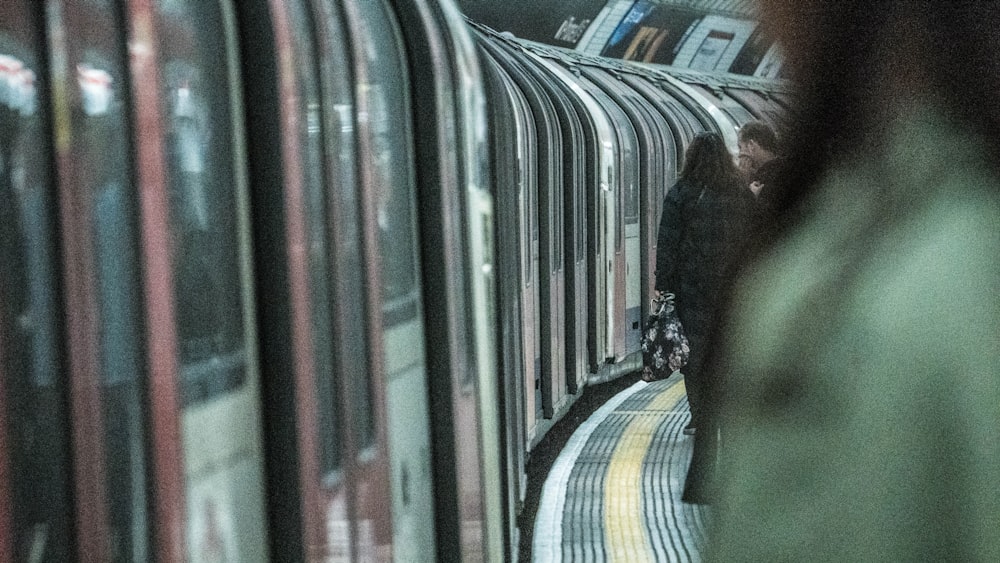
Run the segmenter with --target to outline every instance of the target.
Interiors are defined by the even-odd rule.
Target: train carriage
[[[684,149],[699,130],[719,130],[734,149],[737,126],[753,117],[779,124],[790,104],[787,87],[768,81],[612,61],[519,40],[464,21],[451,0],[125,0],[11,0],[0,4],[0,197],[5,198],[0,234],[0,495],[0,561],[314,561],[515,560],[532,451],[591,385],[637,369],[639,326],[652,290],[656,233],[663,194],[675,181]]]
[[[527,237],[524,233],[526,190],[533,189],[535,178],[533,160],[534,129],[526,99],[504,70],[484,53],[484,75],[487,89],[495,94],[489,97],[489,114],[494,165],[491,169],[494,200],[496,204],[496,264],[499,360],[504,428],[503,439],[503,470],[506,477],[505,514],[509,522],[515,522],[528,490],[526,470],[529,444],[535,431],[538,417],[533,405],[536,404],[533,384],[536,380],[534,369],[534,354],[525,355],[522,318],[526,308],[522,279],[525,274]],[[505,540],[512,551],[519,541],[519,529],[515,526],[507,526]]]

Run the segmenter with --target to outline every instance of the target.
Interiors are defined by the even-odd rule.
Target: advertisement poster
[[[757,72],[772,46],[774,43],[757,28],[751,35],[730,67],[729,72],[746,75],[753,75]]]
[[[757,27],[757,23],[751,20],[719,15],[706,14],[691,30],[678,47],[673,65],[690,69],[709,72],[727,72]]]
[[[709,71],[715,70],[723,56],[727,53],[732,45],[736,35],[733,33],[716,29],[712,29],[700,43],[696,52],[687,66],[692,69]]]
[[[638,1],[619,25],[601,54],[607,57],[668,65],[674,64],[679,46],[689,32],[703,17],[703,13],[686,9],[663,6],[644,1]]]

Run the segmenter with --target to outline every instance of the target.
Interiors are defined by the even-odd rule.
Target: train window
[[[209,401],[243,384],[247,370],[243,318],[244,297],[241,285],[237,208],[237,181],[240,175],[235,166],[233,119],[227,58],[218,54],[228,52],[221,10],[214,2],[205,3],[188,0],[161,0],[158,6],[165,23],[162,27],[161,77],[166,139],[174,257],[176,312],[181,368],[181,393],[184,406]]]
[[[624,160],[612,154],[609,159],[608,174],[609,178],[612,178],[611,185],[617,187],[613,189],[614,203],[612,207],[615,214],[613,218],[614,238],[615,251],[620,253],[623,249],[624,241],[624,207],[621,203],[624,196],[624,192],[625,188],[624,184],[627,175],[624,166]]]
[[[252,288],[247,268],[249,251],[247,190],[235,23],[232,4],[225,0],[158,0],[154,2],[158,55],[159,94],[169,208],[181,413],[187,552],[189,560],[237,560],[266,551],[267,535],[263,490],[263,465],[255,348],[246,322],[252,315]]]
[[[523,126],[525,133],[525,140],[518,147],[523,166],[519,171],[518,186],[518,204],[520,224],[519,240],[525,244],[520,253],[522,261],[521,275],[526,285],[533,286],[535,282],[532,270],[533,260],[538,258],[534,255],[533,243],[537,238],[536,223],[533,212],[536,207],[535,201],[537,190],[537,151],[533,149],[537,140],[537,130],[533,120],[529,118],[528,102],[515,84],[511,86],[517,91],[522,111],[518,113],[518,120]]]
[[[359,75],[356,94],[362,160],[368,169],[369,184],[365,188],[374,190],[379,252],[381,259],[384,322],[388,327],[411,320],[418,315],[419,291],[417,254],[419,250],[416,227],[415,180],[411,141],[412,137],[408,99],[409,86],[399,69],[406,67],[399,34],[391,15],[382,1],[358,3],[364,37],[365,72]],[[392,22],[391,25],[373,25],[374,22]]]
[[[419,312],[418,251],[416,221],[415,186],[407,94],[410,88],[399,69],[406,68],[399,32],[384,2],[364,2],[357,5],[361,13],[366,73],[358,76],[360,80],[356,87],[359,121],[359,136],[362,152],[361,159],[369,169],[370,184],[365,188],[374,190],[379,251],[381,259],[384,323],[390,326],[413,320]],[[374,441],[373,399],[370,379],[367,395],[354,401],[361,408],[357,415],[368,424],[361,441],[366,445]]]
[[[293,21],[296,61],[300,144],[302,148],[302,183],[305,211],[311,309],[310,313],[313,355],[318,401],[320,456],[320,471],[327,476],[341,467],[343,456],[341,435],[343,423],[340,405],[340,389],[336,381],[334,315],[334,271],[331,258],[329,213],[330,207],[325,176],[324,142],[328,143],[342,157],[341,150],[353,143],[351,139],[341,139],[334,134],[326,135],[319,79],[319,69],[311,23],[300,2],[286,4]],[[329,116],[339,121],[331,130],[345,132],[350,138],[351,116],[343,111],[334,110]],[[352,177],[336,179],[346,181],[348,189],[354,189]],[[342,254],[348,254],[347,248],[337,251]],[[342,314],[346,314],[347,307],[341,307]],[[359,261],[356,252],[351,257]]]
[[[627,224],[637,223],[639,219],[639,171],[636,165],[639,161],[636,132],[627,121],[622,121],[622,130],[627,136],[623,143],[623,151],[625,168],[624,175],[624,219]]]
[[[91,249],[83,254],[92,255],[96,297],[99,368],[102,382],[101,394],[105,459],[104,476],[109,512],[109,547],[111,560],[132,560],[148,558],[147,464],[145,460],[146,428],[144,343],[140,284],[137,192],[131,177],[125,53],[116,12],[105,4],[92,2],[87,5],[68,5],[63,19],[70,32],[69,59],[79,95],[72,111],[74,143],[70,146],[78,211],[86,217],[90,233],[75,233],[88,242],[76,243]],[[101,32],[77,28],[83,21]],[[67,252],[77,252],[71,245]]]
[[[3,282],[0,286],[0,463],[0,521],[11,526],[0,530],[6,540],[3,548],[11,561],[62,561],[71,559],[71,529],[70,478],[67,413],[65,397],[66,380],[59,343],[61,321],[57,313],[58,295],[54,192],[49,170],[52,162],[46,132],[48,124],[44,99],[46,73],[37,56],[39,37],[35,35],[30,10],[36,4],[27,0],[6,0],[0,4],[0,201],[0,262],[3,266]]]

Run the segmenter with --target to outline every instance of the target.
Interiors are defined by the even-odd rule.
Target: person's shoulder
[[[666,199],[672,199],[676,201],[683,200],[687,200],[691,198],[693,193],[695,197],[701,188],[688,180],[680,177],[668,191],[666,195]]]
[[[756,177],[765,184],[781,180],[788,170],[791,162],[785,157],[779,155],[762,164],[757,170]]]

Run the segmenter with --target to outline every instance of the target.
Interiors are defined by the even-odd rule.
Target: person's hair
[[[760,147],[772,153],[778,154],[778,141],[775,131],[766,123],[762,121],[751,121],[741,126],[738,132],[738,142],[745,143],[752,141],[756,142]]]
[[[837,2],[809,2],[810,9],[788,6],[799,22],[794,31],[797,50],[786,55],[795,58],[796,107],[787,140],[790,183],[796,187],[776,203],[779,212],[796,206],[830,165],[886,146],[884,140],[892,107],[918,100],[933,103],[963,128],[979,137],[995,168],[1000,174],[1000,55],[996,27],[1000,17],[1000,2],[901,0],[880,4],[877,10],[866,0],[844,0]],[[925,90],[916,94],[893,83],[911,77],[899,75],[900,62],[919,66],[915,79]]]
[[[730,190],[740,182],[739,173],[721,136],[714,132],[700,132],[694,138],[686,150],[684,162],[680,176],[682,180],[714,190]]]

